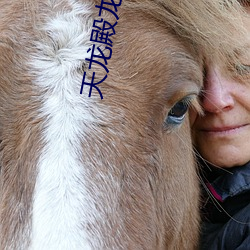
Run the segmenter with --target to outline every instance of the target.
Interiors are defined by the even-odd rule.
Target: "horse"
[[[237,43],[231,35],[232,26],[238,24],[235,16],[241,9],[233,0],[223,4],[219,1],[187,0],[174,1],[162,0],[125,0],[121,1],[81,0],[15,0],[11,1],[1,0],[0,5],[0,155],[1,162],[0,183],[0,249],[6,250],[49,249],[109,250],[128,249],[135,250],[196,249],[199,235],[199,183],[191,140],[188,110],[190,106],[201,112],[198,97],[203,81],[204,58],[215,57],[232,60]],[[106,26],[100,27],[105,20]]]

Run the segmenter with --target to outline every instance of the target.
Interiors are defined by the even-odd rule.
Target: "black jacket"
[[[225,170],[218,169],[210,167],[205,167],[207,170],[202,172],[205,189],[203,186],[203,192],[202,221],[203,219],[202,228],[200,249],[205,250],[250,250],[250,163],[246,164],[246,165]],[[210,191],[210,196],[206,190],[206,189]]]

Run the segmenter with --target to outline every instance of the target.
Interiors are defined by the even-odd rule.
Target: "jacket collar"
[[[205,183],[207,187],[215,198],[219,201],[222,202],[226,200],[227,198],[235,196],[250,190],[250,162],[248,162],[248,163],[242,166],[233,168],[230,169],[225,171],[220,169],[211,168],[206,172],[211,175],[213,175],[213,177],[210,182],[208,179],[204,179]]]

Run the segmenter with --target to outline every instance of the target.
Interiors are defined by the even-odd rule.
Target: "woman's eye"
[[[235,66],[237,73],[241,76],[248,75],[250,72],[250,67],[249,65],[239,64]]]
[[[166,119],[166,123],[169,125],[178,125],[182,123],[188,110],[190,100],[189,98],[185,98],[175,104],[171,109],[168,114]]]

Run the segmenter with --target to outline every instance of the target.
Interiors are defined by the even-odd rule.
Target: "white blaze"
[[[85,123],[94,119],[90,112],[91,100],[88,96],[88,85],[82,95],[79,94],[83,75],[79,73],[85,58],[90,56],[86,53],[90,45],[90,35],[92,26],[90,6],[78,4],[71,0],[72,11],[63,10],[59,13],[55,13],[40,30],[45,36],[36,43],[39,52],[32,55],[31,65],[37,77],[35,84],[44,93],[41,97],[43,104],[40,110],[41,116],[44,120],[43,138],[45,143],[38,164],[38,174],[35,188],[32,221],[31,249],[38,250],[43,249],[60,249],[64,250],[71,249],[91,250],[88,233],[84,227],[89,220],[88,215],[97,213],[90,204],[91,199],[86,190],[84,166],[80,163],[80,157],[84,140],[84,135],[87,131]]]

